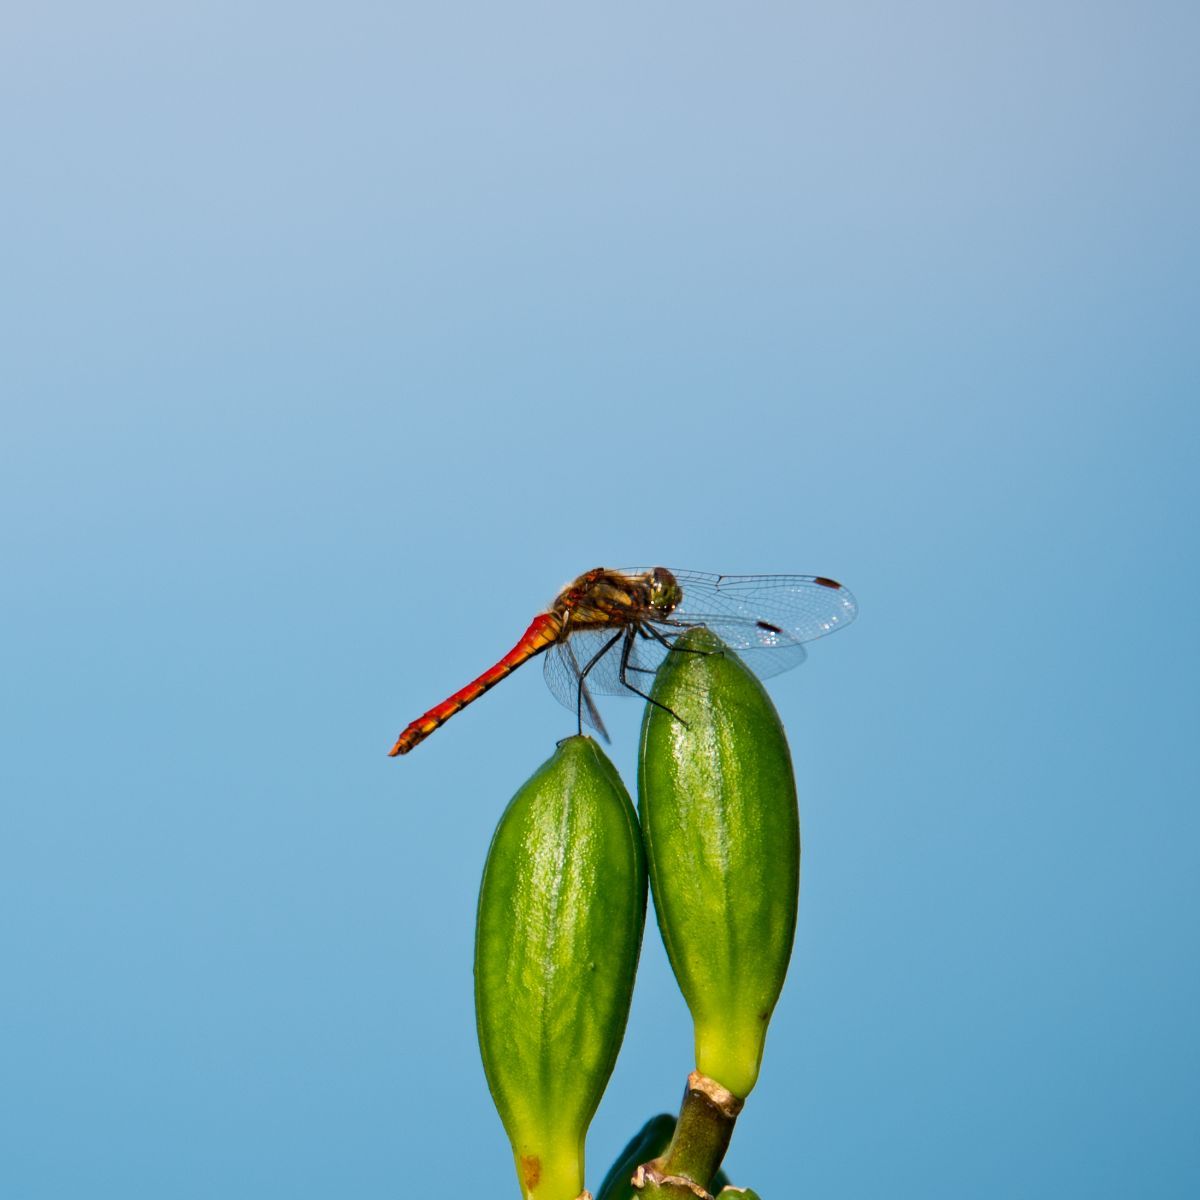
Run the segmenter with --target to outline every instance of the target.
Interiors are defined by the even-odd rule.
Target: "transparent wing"
[[[543,672],[546,683],[555,698],[574,714],[579,708],[581,673],[590,660],[613,638],[614,629],[581,631],[551,646],[545,656]],[[613,657],[610,650],[588,675],[583,690],[582,716],[584,723],[598,732],[607,742],[608,734],[590,693],[595,687],[593,676],[602,663]]]
[[[735,646],[736,655],[761,679],[770,678],[793,668],[804,662],[808,654],[800,642],[778,642],[770,646]],[[710,626],[727,644],[732,646],[732,641],[722,631]]]
[[[636,694],[633,689],[648,693],[655,673],[668,652],[669,643],[685,630],[678,628],[663,628],[662,643],[648,633],[637,633],[627,626],[616,628],[575,631],[565,641],[557,643],[547,652],[544,673],[548,686],[558,700],[572,711],[577,709],[579,676],[586,669],[585,690],[595,694],[629,696]],[[621,678],[623,657],[627,641],[631,641],[625,672],[629,687]],[[589,717],[585,698],[584,721],[593,724]]]
[[[552,694],[573,713],[579,706],[579,677],[586,671],[582,710],[583,722],[608,737],[590,693],[628,696],[649,691],[654,675],[676,639],[691,627],[706,626],[731,648],[760,678],[768,678],[801,664],[807,656],[804,644],[849,624],[857,614],[857,605],[850,591],[828,578],[808,575],[768,576],[731,576],[670,569],[682,589],[682,600],[667,619],[642,616],[639,625],[578,630],[548,649],[543,672]],[[642,568],[621,573],[643,574]]]
[[[857,604],[849,590],[830,579],[813,575],[744,576],[722,575],[671,569],[684,595],[667,624],[707,625],[734,649],[774,649],[815,640],[849,624],[857,614]]]
[[[551,691],[562,704],[573,712],[577,709],[580,673],[590,664],[585,680],[583,703],[584,722],[603,732],[603,726],[590,694],[628,696],[649,691],[655,675],[675,640],[694,625],[643,622],[642,628],[636,631],[624,630],[614,642],[614,629],[580,631],[550,648],[545,659],[544,676]],[[737,647],[737,654],[759,677],[770,677],[800,664],[806,657],[806,651],[800,642],[782,642],[776,639],[767,644]]]

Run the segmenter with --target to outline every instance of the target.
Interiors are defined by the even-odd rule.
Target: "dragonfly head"
[[[683,599],[683,592],[673,574],[667,568],[655,567],[650,574],[650,585],[649,606],[663,617],[669,616]]]

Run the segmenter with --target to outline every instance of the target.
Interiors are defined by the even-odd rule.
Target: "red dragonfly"
[[[389,755],[407,754],[446,721],[534,656],[548,651],[543,672],[553,695],[576,713],[581,733],[585,723],[608,737],[591,693],[635,695],[652,700],[644,689],[680,634],[699,625],[707,627],[763,678],[801,664],[806,655],[803,644],[841,628],[854,619],[858,608],[849,590],[830,578],[803,575],[751,576],[717,575],[656,567],[648,570],[592,569],[564,588],[548,609],[536,617],[511,651],[478,678],[412,722],[399,736]]]

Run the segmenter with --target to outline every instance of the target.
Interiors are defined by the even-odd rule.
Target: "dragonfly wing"
[[[597,694],[627,696],[649,691],[656,673],[671,650],[672,644],[685,628],[643,621],[643,628],[633,635],[623,680],[621,671],[623,643],[616,644],[596,662],[586,677],[587,685]],[[807,656],[803,644],[789,639],[769,638],[759,630],[733,630],[730,621],[723,622],[724,633],[731,636],[722,638],[759,677],[770,677],[799,665]],[[584,664],[611,636],[611,632],[600,637],[590,632],[586,635],[575,634],[569,641],[577,643],[582,635],[596,640],[588,655],[578,654]]]
[[[580,676],[584,666],[612,635],[611,630],[600,639],[596,631],[588,631],[557,642],[546,653],[543,672],[546,683],[555,698],[573,713],[580,710]],[[607,742],[608,734],[591,694],[592,674],[589,674],[582,691],[582,715],[584,723],[598,732]],[[595,647],[591,645],[591,639],[598,639]]]
[[[791,642],[786,644],[780,643],[770,646],[745,646],[737,648],[735,653],[760,679],[769,678],[800,665],[808,656],[803,644],[796,642]]]
[[[759,678],[768,678],[797,666],[806,659],[807,653],[801,642],[759,629],[755,623],[739,623],[726,619],[719,622],[687,622],[687,628],[703,625],[711,628]],[[650,679],[669,651],[662,642],[670,643],[687,630],[679,625],[653,624],[653,628],[662,636],[663,641],[639,639],[630,660],[629,678],[633,683],[639,674],[644,679]]]
[[[706,625],[734,649],[786,650],[796,643],[804,643],[826,635],[850,623],[857,614],[857,605],[850,591],[831,580],[816,576],[725,576],[687,571],[673,571],[684,595],[670,618],[674,621]]]
[[[550,649],[546,657],[545,675],[552,692],[572,712],[580,707],[580,676],[586,676],[582,705],[583,719],[594,728],[603,729],[589,693],[627,695],[649,691],[654,675],[677,637],[691,627],[705,626],[736,652],[757,675],[765,679],[797,666],[807,657],[803,644],[832,632],[855,619],[857,606],[851,593],[833,580],[817,576],[732,576],[671,570],[682,591],[681,602],[665,619],[643,613],[640,625],[576,630]],[[642,576],[642,570],[621,573]]]

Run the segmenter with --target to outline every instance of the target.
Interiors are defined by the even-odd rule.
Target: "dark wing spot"
[[[837,582],[829,578],[817,576],[819,577],[814,577],[814,582],[822,586],[837,590],[841,590],[841,585]]]
[[[781,635],[783,631],[780,627],[759,619],[756,623],[758,628],[762,629],[777,635]]]

